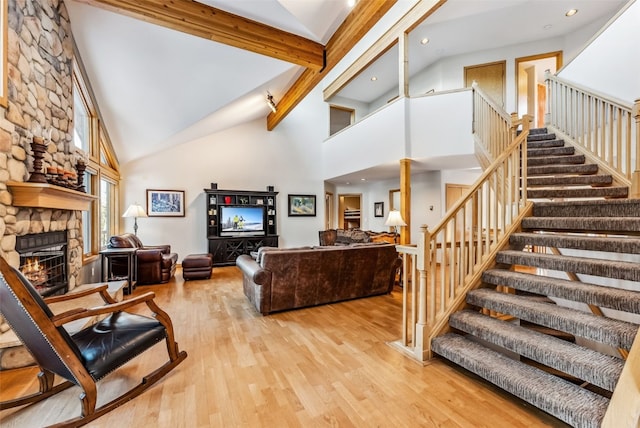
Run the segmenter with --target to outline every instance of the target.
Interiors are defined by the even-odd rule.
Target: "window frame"
[[[90,236],[84,236],[84,224],[82,229],[83,235],[83,266],[98,259],[100,250],[103,249],[100,241],[101,209],[101,180],[108,180],[113,186],[113,191],[109,203],[109,215],[113,233],[118,233],[120,224],[118,215],[120,211],[119,199],[120,183],[121,178],[119,170],[119,164],[106,129],[103,125],[97,105],[77,49],[74,43],[75,60],[73,67],[73,91],[79,91],[78,96],[82,101],[89,115],[89,132],[88,153],[77,147],[72,140],[70,149],[76,151],[77,155],[85,159],[90,182],[87,187],[91,194],[99,197],[91,203],[89,225]],[[89,252],[85,251],[84,239],[90,239]],[[108,163],[100,162],[103,154]]]

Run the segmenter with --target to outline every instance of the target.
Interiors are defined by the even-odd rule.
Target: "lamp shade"
[[[144,209],[144,208],[137,204],[131,204],[127,209],[122,216],[126,218],[131,217],[136,217],[134,218],[143,217],[148,217]]]
[[[400,226],[406,226],[406,224],[398,210],[391,210],[388,215],[388,217],[385,223],[386,226],[393,226],[395,227]]]

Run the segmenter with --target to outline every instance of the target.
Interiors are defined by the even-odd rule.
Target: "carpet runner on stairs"
[[[533,217],[524,219],[521,232],[510,235],[510,248],[500,251],[496,257],[496,266],[483,273],[481,288],[468,292],[466,299],[469,309],[454,313],[448,321],[452,332],[436,338],[431,343],[433,352],[465,368],[574,427],[599,427],[625,362],[618,350],[630,350],[640,323],[640,200],[595,200],[534,202]],[[576,343],[566,342],[543,332],[553,329],[575,336]],[[539,331],[533,331],[520,325],[531,323],[544,327]],[[594,315],[588,305],[599,308],[605,316]],[[489,316],[490,310],[503,315],[499,319]],[[508,287],[509,293],[497,291],[497,286]],[[527,272],[518,271],[519,266],[528,266]],[[529,365],[530,360],[543,369]]]
[[[565,145],[565,141],[556,139],[555,134],[549,133],[544,128],[532,130],[527,139],[528,173],[528,198],[533,199],[556,199],[577,198],[581,199],[598,198],[624,198],[628,196],[628,187],[615,185],[612,176],[607,174],[598,174],[599,168],[594,164],[586,164],[584,155],[576,154],[574,147]]]

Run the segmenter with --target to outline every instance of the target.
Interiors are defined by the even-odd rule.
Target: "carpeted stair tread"
[[[616,233],[629,233],[631,234],[640,233],[640,217],[529,217],[522,220],[522,228],[526,230],[567,231],[601,232]]]
[[[467,295],[467,303],[478,307],[485,308],[506,314],[538,324],[573,334],[577,336],[619,348],[630,349],[638,329],[638,325],[628,322],[593,315],[593,314],[559,306],[531,301],[516,295],[496,292],[495,290],[483,288],[471,291]]]
[[[600,168],[595,164],[569,164],[565,165],[559,164],[561,165],[545,165],[535,166],[527,165],[527,172],[528,176],[539,175],[566,174],[596,174]]]
[[[557,233],[538,233],[521,232],[510,235],[510,244],[515,247],[522,248],[527,245],[531,245],[560,248],[608,252],[635,254],[640,254],[640,237],[595,236],[591,235],[577,235]]]
[[[527,141],[532,141],[551,140],[556,139],[556,137],[554,133],[532,133],[530,132],[527,138]]]
[[[624,365],[624,360],[617,358],[544,334],[524,328],[511,322],[502,321],[473,311],[460,311],[450,316],[450,326],[470,334],[480,339],[494,344],[553,368],[613,392]]]
[[[573,426],[584,428],[595,428],[600,426],[610,400],[538,369],[516,361],[456,334],[450,333],[431,340],[433,351],[474,373],[503,389]]]
[[[614,178],[610,175],[601,174],[599,175],[591,175],[543,176],[528,177],[527,182],[527,186],[564,186],[579,185],[583,186],[588,185],[592,185],[603,186],[612,184]]]
[[[571,256],[546,254],[511,250],[499,251],[496,257],[496,262],[511,265],[521,265],[553,270],[563,272],[571,272],[608,278],[612,278],[633,281],[640,281],[640,263]]]
[[[528,141],[526,144],[527,149],[549,148],[554,147],[563,147],[565,144],[564,140],[558,139],[549,139],[551,140],[532,141]]]
[[[628,196],[628,188],[624,186],[605,187],[569,188],[545,188],[527,189],[527,196],[532,199],[539,198],[612,198],[624,198]]]
[[[533,135],[546,134],[548,133],[548,129],[545,127],[541,127],[539,128],[531,128],[529,131],[529,135]],[[518,131],[518,136],[520,132],[521,131]]]
[[[546,335],[554,337],[561,340],[570,342],[575,344],[575,336],[569,333],[550,328],[545,326],[541,326],[537,324],[531,323],[525,320],[520,320],[520,326],[529,330],[535,331]]]
[[[483,272],[482,277],[484,283],[496,285],[506,285],[514,289],[568,300],[631,313],[640,314],[640,291],[634,291],[557,278],[500,269],[491,269]]]
[[[640,217],[640,199],[618,199],[616,200],[599,200],[577,201],[553,201],[535,202],[533,214],[537,217]]]
[[[541,148],[535,148],[527,147],[527,156],[530,158],[534,157],[547,156],[555,156],[572,155],[575,153],[575,149],[571,146],[561,146],[563,147]]]
[[[527,167],[546,165],[575,164],[584,164],[585,160],[585,156],[580,154],[576,155],[551,156],[543,157],[539,157],[531,158],[527,160]]]

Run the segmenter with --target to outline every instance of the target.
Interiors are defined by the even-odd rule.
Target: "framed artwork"
[[[147,213],[149,217],[155,216],[158,217],[185,217],[184,202],[185,192],[178,190],[162,190],[146,189],[147,199]]]
[[[289,194],[288,197],[288,216],[316,216],[316,195],[293,195]]]
[[[8,62],[7,54],[8,20],[8,0],[0,0],[0,52],[1,57],[0,72],[0,105],[7,107],[8,101],[7,82],[8,78],[7,73],[7,60]]]
[[[384,203],[382,202],[375,202],[374,205],[374,216],[377,217],[384,217]]]

